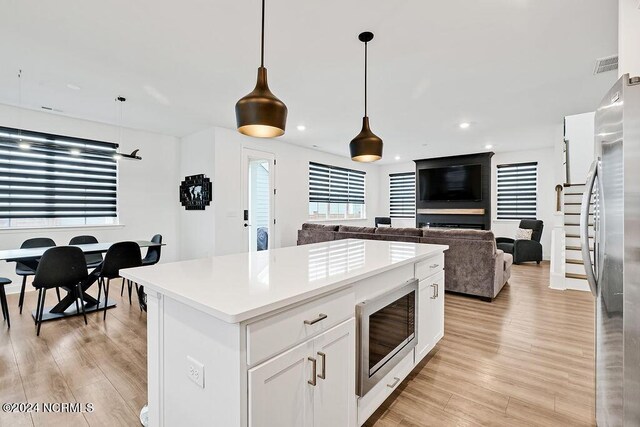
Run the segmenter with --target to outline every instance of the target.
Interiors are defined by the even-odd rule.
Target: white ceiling
[[[363,109],[363,46],[357,39],[358,32],[371,29],[376,35],[370,46],[370,113],[372,130],[385,140],[385,162],[393,162],[397,154],[404,160],[479,151],[490,142],[496,152],[551,146],[564,116],[593,110],[616,78],[616,72],[593,76],[594,59],[617,53],[617,0],[323,0],[319,1],[267,0],[267,65],[271,88],[290,108],[286,141],[348,156],[348,143],[359,131]],[[234,104],[253,87],[259,60],[260,0],[111,0],[105,1],[67,0],[46,1],[0,0],[4,24],[0,28],[0,103],[18,105],[17,69],[23,68],[23,107],[51,106],[66,115],[115,124],[118,116],[114,99],[118,94],[128,97],[124,113],[124,126],[181,136],[212,126],[235,127]],[[462,120],[473,123],[466,131],[457,126]],[[298,123],[308,127],[304,133],[296,129]],[[77,85],[81,90],[70,89],[67,85]]]

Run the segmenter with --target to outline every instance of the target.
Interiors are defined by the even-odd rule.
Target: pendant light
[[[267,70],[264,66],[264,40],[265,18],[265,0],[262,0],[262,21],[261,44],[261,64],[258,69],[257,82],[253,91],[239,100],[235,107],[238,132],[248,136],[264,138],[277,137],[283,135],[285,132],[287,113],[287,106],[271,92],[268,86],[267,79]]]
[[[362,129],[358,135],[352,140],[349,146],[352,160],[359,162],[373,162],[381,159],[383,150],[383,141],[371,131],[367,114],[367,64],[368,60],[367,53],[368,42],[372,40],[374,36],[372,32],[364,32],[359,35],[359,40],[365,44],[365,80],[365,111],[363,119]]]

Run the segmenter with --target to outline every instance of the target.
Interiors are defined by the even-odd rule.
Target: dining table
[[[39,248],[22,248],[16,249],[0,250],[0,261],[13,262],[19,262],[36,271],[39,261],[42,256],[50,247],[41,247]],[[55,306],[50,307],[46,307],[42,317],[42,321],[56,320],[81,314],[83,313],[75,308],[74,294],[71,288],[60,287],[67,291],[67,295],[62,298]],[[87,293],[88,289],[97,282],[100,272],[100,266],[90,272],[86,280],[81,284],[82,292],[82,296],[85,306],[85,312],[89,313],[101,309],[105,309],[105,300],[103,295],[100,301]],[[106,253],[112,245],[118,242],[101,242],[92,244],[70,245],[81,249],[85,255],[91,254]],[[165,246],[165,244],[142,240],[134,241],[142,248],[147,248]],[[112,308],[116,307],[116,302],[109,298],[106,302],[106,309]],[[32,317],[36,320],[36,310],[32,310]]]

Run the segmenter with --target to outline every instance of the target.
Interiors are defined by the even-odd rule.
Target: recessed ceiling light
[[[19,144],[19,148],[26,150],[30,149],[31,145],[25,142],[20,142]]]
[[[491,144],[487,144],[486,146],[485,144],[485,149],[492,149],[493,147],[493,145]]]
[[[74,84],[70,83],[66,84],[67,88],[78,91],[82,89],[78,86]]]
[[[77,156],[80,155],[80,150],[78,149],[71,149],[70,151],[71,155]]]
[[[396,155],[395,158],[395,160],[399,160],[402,158],[398,155]]]
[[[470,127],[470,123],[466,122],[463,122],[459,124],[459,127],[462,129],[466,129]]]
[[[301,131],[305,131],[306,130],[306,126],[304,125],[298,125],[297,128],[297,130]]]

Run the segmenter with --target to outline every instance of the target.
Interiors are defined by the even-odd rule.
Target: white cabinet
[[[313,345],[312,341],[307,341],[255,368],[250,370],[248,374],[249,388],[249,426],[275,426],[290,427],[313,426],[313,393],[308,383],[311,373],[309,357],[313,354]]]
[[[355,320],[353,318],[333,328],[254,368],[249,370],[249,426],[300,427],[306,426],[323,427],[342,426],[355,427],[356,409],[355,380]]]
[[[314,392],[314,427],[329,427],[338,426],[353,427],[356,423],[356,406],[357,398],[355,392],[356,384],[355,380],[356,376],[355,366],[356,360],[355,345],[356,341],[355,326],[355,319],[352,319],[330,330],[314,339],[314,350],[317,361],[317,382]]]
[[[415,352],[415,362],[419,363],[444,335],[444,271],[420,281],[418,293],[418,341]]]

